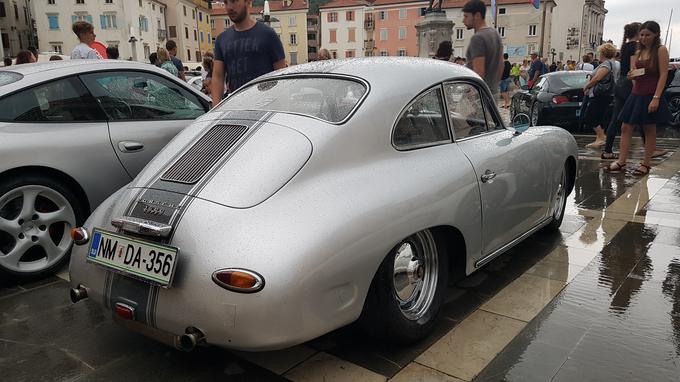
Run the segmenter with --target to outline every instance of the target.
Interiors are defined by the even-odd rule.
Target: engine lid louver
[[[237,125],[215,125],[186,152],[161,176],[161,180],[189,184],[193,184],[199,181],[240,139],[248,130],[247,126]]]

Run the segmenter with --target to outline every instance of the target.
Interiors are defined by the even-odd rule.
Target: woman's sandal
[[[616,161],[612,163],[608,166],[604,168],[606,172],[615,173],[619,172],[625,169],[626,165],[626,163],[622,164],[617,161]]]
[[[606,160],[614,159],[618,159],[618,154],[614,153],[601,152],[601,159]]]
[[[638,168],[633,171],[633,175],[638,176],[643,176],[648,174],[652,167],[644,164],[640,164]],[[641,169],[644,168],[644,170]]]

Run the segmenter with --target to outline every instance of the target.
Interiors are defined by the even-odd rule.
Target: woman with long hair
[[[159,47],[156,52],[157,56],[157,65],[162,69],[167,71],[175,76],[179,77],[179,72],[176,66],[172,62],[168,53],[166,49]]]
[[[614,97],[614,105],[611,122],[606,131],[606,143],[601,154],[601,159],[616,159],[617,156],[613,153],[613,146],[616,135],[618,136],[622,121],[619,116],[628,97],[631,93],[633,84],[627,77],[630,68],[631,58],[637,50],[638,38],[641,23],[637,22],[633,22],[624,26],[624,36],[620,51],[620,63],[621,67],[615,88]]]
[[[653,21],[647,21],[640,26],[638,50],[631,58],[630,67],[628,78],[633,81],[632,92],[624,104],[620,117],[622,121],[621,146],[619,160],[614,162],[607,168],[611,171],[619,171],[625,168],[630,148],[633,128],[636,125],[642,125],[645,137],[645,153],[643,162],[634,170],[633,174],[639,176],[647,175],[651,168],[651,161],[656,145],[656,124],[666,122],[669,117],[668,105],[662,97],[668,75],[669,53],[667,48],[660,43],[660,25]]]

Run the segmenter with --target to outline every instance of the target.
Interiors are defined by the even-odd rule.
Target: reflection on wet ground
[[[600,160],[597,152],[581,148],[576,187],[568,200],[567,213],[559,232],[539,232],[469,277],[457,277],[450,285],[446,304],[432,336],[412,346],[396,346],[375,341],[350,325],[302,345],[279,352],[247,353],[203,348],[187,355],[115,326],[109,315],[87,300],[73,306],[68,299],[67,283],[57,277],[27,285],[0,285],[0,368],[3,380],[187,380],[268,381],[285,380],[344,380],[379,381],[394,377],[398,381],[418,380],[424,374],[447,380],[504,380],[530,381],[539,380],[677,380],[680,372],[680,189],[679,160],[669,154],[654,161],[655,166],[667,160],[677,164],[657,167],[642,181],[629,173],[609,174],[600,169],[609,162]],[[660,141],[660,146],[675,150],[676,141]],[[632,156],[639,159],[643,153],[637,140]],[[578,137],[580,148],[593,137]],[[39,359],[41,368],[33,367]]]

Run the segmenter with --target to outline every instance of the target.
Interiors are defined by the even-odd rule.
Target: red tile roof
[[[369,2],[362,0],[331,0],[331,1],[319,7],[320,9],[335,8],[352,7],[361,6]],[[429,5],[429,0],[424,1],[412,0],[376,0],[372,2],[372,6],[382,6],[395,4],[412,3],[418,3],[422,2]],[[452,8],[462,8],[468,0],[444,0],[442,7],[443,9]],[[528,0],[496,0],[497,6],[500,5],[525,4],[529,6],[531,2]],[[492,1],[489,0],[484,0],[489,6]],[[553,0],[541,0],[541,2],[551,1]]]

